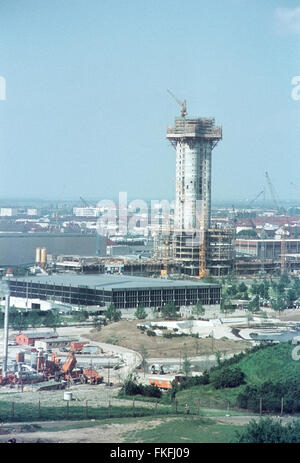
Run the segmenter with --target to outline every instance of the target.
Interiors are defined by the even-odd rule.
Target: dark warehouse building
[[[220,305],[221,293],[221,286],[217,284],[179,280],[173,280],[114,275],[98,275],[55,274],[55,275],[31,277],[11,278],[8,281],[10,288],[11,296],[24,299],[52,300],[74,305],[87,306],[106,306],[112,302],[119,309],[135,308],[141,303],[146,307],[160,307],[168,302],[173,301],[176,307],[194,305],[199,301],[204,305]],[[37,309],[39,304],[35,304]]]

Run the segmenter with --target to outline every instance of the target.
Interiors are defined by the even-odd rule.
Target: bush
[[[151,384],[153,385],[144,385],[146,386],[139,385],[142,386],[142,392],[141,392],[143,396],[150,397],[160,398],[162,394],[161,390],[155,385]]]
[[[237,402],[239,407],[251,410],[258,413],[260,406],[260,400],[262,397],[262,402],[263,410],[270,412],[281,412],[281,399],[284,398],[284,411],[287,413],[295,413],[300,412],[300,379],[295,379],[280,383],[279,382],[275,383],[268,381],[260,385],[255,385],[247,386],[243,392],[238,395]]]
[[[138,306],[137,311],[136,309],[135,316],[136,318],[141,320],[146,318],[147,317],[147,313],[143,305],[139,305],[141,306]]]
[[[236,442],[241,443],[299,443],[300,437],[300,425],[299,421],[293,422],[283,426],[281,422],[276,422],[269,418],[265,418],[267,419],[262,419],[258,422],[251,420],[249,424],[246,427],[245,431],[236,433]]]
[[[175,385],[175,383],[172,383],[172,389],[181,390],[187,389],[193,387],[193,386],[204,385],[209,384],[210,380],[209,379],[209,375],[207,371],[204,371],[202,376],[188,377],[184,378],[179,384]]]
[[[156,335],[155,331],[148,329],[146,332],[147,335],[150,336],[156,336]]]
[[[162,394],[162,393],[159,388],[155,385],[147,385],[137,384],[134,380],[130,379],[126,380],[120,392],[120,395],[126,395],[130,396],[139,395],[147,397],[151,397],[160,398]]]
[[[210,376],[210,381],[215,388],[219,389],[231,387],[236,387],[240,385],[245,383],[245,375],[243,371],[238,367],[232,367],[234,368],[227,367],[229,368],[224,368],[219,371],[213,372]]]
[[[141,390],[140,385],[139,385],[134,381],[130,379],[128,380],[126,380],[121,390],[121,394],[127,395],[131,396],[141,394]]]

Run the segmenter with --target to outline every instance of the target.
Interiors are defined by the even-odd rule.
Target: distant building
[[[259,258],[263,257],[266,259],[279,259],[282,251],[282,239],[235,239],[234,242],[234,246],[237,254],[246,255]],[[300,239],[285,239],[286,254],[300,255]]]
[[[96,207],[74,207],[73,210],[73,214],[77,217],[99,217],[100,215],[100,208]]]
[[[16,208],[0,208],[0,216],[3,217],[11,217],[17,215],[18,211],[18,209]]]
[[[106,238],[95,234],[67,233],[55,233],[41,232],[39,233],[0,233],[0,267],[7,266],[30,265],[35,263],[36,248],[47,248],[48,253],[54,255],[66,254],[70,255],[89,256],[96,255],[96,250],[99,250],[99,255],[106,256]]]

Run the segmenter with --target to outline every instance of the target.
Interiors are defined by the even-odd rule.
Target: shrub
[[[280,422],[276,422],[270,418],[262,419],[261,418],[259,422],[255,422],[255,420],[251,420],[244,431],[236,433],[236,442],[241,443],[298,443],[300,438],[300,424],[298,421],[294,422],[284,425]]]
[[[219,371],[213,372],[210,376],[210,381],[215,388],[218,389],[232,387],[236,387],[240,385],[245,383],[245,375],[243,371],[238,367],[232,367],[234,368],[227,367],[229,368],[224,368]]]
[[[150,336],[156,336],[156,335],[155,331],[148,329],[146,332],[147,335]]]

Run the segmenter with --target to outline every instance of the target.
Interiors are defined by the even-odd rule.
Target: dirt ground
[[[277,318],[278,318],[283,321],[300,321],[300,311],[298,310],[289,310],[285,311],[281,314],[276,314]]]
[[[24,428],[24,424],[7,425],[0,428],[0,443],[7,442],[12,439],[17,443],[120,443],[125,442],[125,437],[127,433],[131,431],[147,429],[155,427],[171,419],[174,420],[174,418],[159,418],[148,421],[140,420],[131,423],[113,424],[105,424],[97,426],[75,429],[71,429],[57,431],[51,428],[69,426],[72,424],[68,421],[37,423],[42,428],[32,432],[26,432],[26,428]],[[73,425],[79,424],[83,425],[83,422],[72,422]]]
[[[186,336],[168,339],[160,336],[149,336],[144,332],[137,328],[138,320],[131,321],[121,321],[102,327],[101,331],[92,330],[86,337],[93,341],[108,343],[112,342],[124,347],[140,352],[143,345],[147,351],[148,357],[163,358],[173,357],[177,359],[180,351],[185,352],[190,356],[194,356],[211,354],[218,351],[223,352],[239,352],[245,348],[249,347],[249,343],[243,340],[239,341],[224,339],[215,339],[207,338],[203,339]]]

